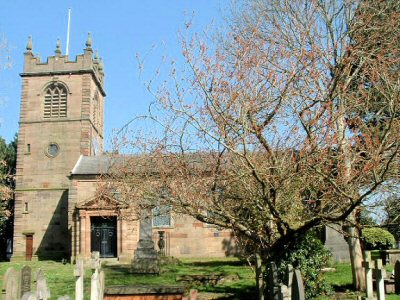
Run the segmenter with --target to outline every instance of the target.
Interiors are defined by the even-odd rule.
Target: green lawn
[[[162,272],[159,276],[155,275],[134,275],[129,273],[129,266],[123,265],[104,265],[103,268],[105,272],[106,286],[115,285],[136,285],[140,284],[173,285],[177,285],[176,277],[184,275],[194,275],[221,274],[225,276],[231,276],[235,277],[235,281],[228,281],[218,285],[187,286],[188,289],[195,288],[202,292],[219,293],[231,293],[237,295],[237,299],[252,299],[255,297],[254,292],[254,275],[251,268],[236,259],[208,259],[198,260],[182,260],[181,262],[168,264],[162,267]],[[73,265],[50,261],[42,261],[38,262],[10,263],[4,262],[0,263],[0,285],[2,285],[3,277],[7,269],[12,266],[16,269],[21,269],[24,264],[29,265],[32,269],[34,274],[40,268],[44,271],[47,282],[51,292],[51,299],[57,299],[58,296],[65,295],[74,296],[75,279],[73,275]],[[85,295],[90,295],[90,280],[91,270],[87,266],[85,274]]]
[[[352,280],[351,269],[350,264],[346,264],[338,264],[334,266],[337,271],[331,272],[327,272],[325,275],[327,280],[333,288],[334,294],[330,297],[322,297],[319,299],[340,299],[344,300],[351,299],[356,299],[358,295],[364,296],[364,293],[357,293],[352,290]],[[392,295],[386,295],[386,300],[400,300],[400,295],[396,295],[390,294]],[[392,266],[387,266],[386,270],[389,272],[392,270]]]
[[[235,259],[197,259],[195,260],[183,260],[179,262],[166,264],[162,268],[162,272],[159,276],[153,275],[134,275],[129,273],[129,266],[119,265],[105,265],[104,268],[106,276],[106,286],[115,285],[138,285],[146,284],[169,285],[177,285],[175,278],[186,275],[198,275],[221,274],[231,278],[222,284],[214,285],[186,286],[188,289],[192,287],[197,289],[201,292],[218,293],[227,293],[236,295],[236,299],[255,299],[254,273],[249,266]],[[25,264],[31,266],[34,272],[40,267],[44,272],[52,295],[52,299],[57,299],[58,296],[67,295],[74,297],[74,285],[75,279],[73,275],[73,265],[50,261],[40,261],[42,262],[7,263],[0,263],[0,285],[2,285],[3,277],[8,267],[12,266],[16,269],[20,269]],[[326,278],[333,288],[334,293],[328,297],[320,297],[319,300],[346,299],[356,299],[358,294],[352,291],[351,282],[352,282],[350,264],[335,264],[336,271],[325,273]],[[90,296],[90,278],[91,270],[87,266],[85,280],[85,295]],[[387,295],[387,300],[400,300],[400,296],[396,295]]]

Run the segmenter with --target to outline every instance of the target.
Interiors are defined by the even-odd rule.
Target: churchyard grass
[[[251,268],[244,263],[236,259],[185,259],[178,262],[166,264],[162,268],[162,272],[159,276],[151,275],[133,275],[129,273],[129,266],[111,264],[106,264],[103,268],[106,274],[106,286],[113,285],[136,285],[140,284],[177,285],[176,278],[188,275],[203,275],[220,274],[226,276],[227,280],[224,283],[216,285],[211,284],[199,285],[193,284],[190,286],[197,289],[201,292],[216,293],[227,293],[236,295],[237,299],[254,299],[255,295],[254,274]],[[73,275],[74,265],[50,261],[42,261],[38,262],[14,262],[10,263],[0,262],[0,286],[2,283],[4,274],[9,266],[19,270],[25,264],[31,267],[34,275],[39,267],[44,271],[51,293],[52,299],[57,299],[58,296],[65,295],[74,296],[74,291],[75,279]],[[326,278],[333,287],[333,294],[328,297],[320,297],[319,300],[346,299],[356,299],[358,294],[352,291],[351,284],[352,280],[351,275],[351,269],[349,264],[338,264],[334,266],[337,271],[325,273]],[[85,267],[85,294],[89,299],[90,281],[91,271],[89,267]],[[386,300],[400,300],[400,295],[387,295]]]
[[[219,293],[229,293],[237,295],[243,295],[244,299],[252,299],[247,297],[254,294],[254,273],[250,267],[236,259],[194,259],[189,260],[181,260],[180,262],[167,264],[162,267],[162,271],[159,276],[153,275],[134,275],[129,273],[130,266],[126,265],[118,265],[110,263],[103,265],[106,281],[106,286],[115,285],[149,285],[153,284],[162,285],[177,285],[176,278],[180,276],[189,275],[201,275],[220,274],[234,279],[215,286],[211,284],[199,286],[189,284],[187,288],[192,287],[204,292]],[[34,280],[36,272],[40,267],[44,272],[48,286],[51,292],[51,299],[57,299],[58,296],[65,295],[74,296],[75,278],[73,274],[74,265],[50,261],[41,261],[37,262],[0,262],[0,286],[2,285],[3,277],[8,267],[13,267],[17,270],[21,269],[23,265],[28,265],[32,268],[33,280]],[[85,269],[85,299],[89,299],[90,291],[90,282],[91,270],[88,265]]]
[[[334,265],[335,271],[333,272],[329,272],[325,273],[325,277],[328,282],[333,288],[333,294],[328,297],[320,297],[319,300],[328,300],[339,299],[344,300],[357,299],[357,295],[365,295],[362,293],[357,293],[353,291],[352,284],[351,266],[347,263],[342,263]],[[386,300],[400,300],[400,295],[388,294],[386,296]],[[386,268],[388,274],[393,270],[393,266],[387,265]]]

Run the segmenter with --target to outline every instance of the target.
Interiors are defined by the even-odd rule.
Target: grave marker
[[[24,293],[21,299],[22,300],[39,300],[39,298],[38,298],[36,293],[32,292],[27,292],[25,293]]]
[[[84,296],[84,267],[83,262],[82,260],[78,260],[77,259],[76,264],[74,271],[74,275],[76,279],[75,284],[75,296],[76,300],[83,300]]]
[[[21,278],[20,285],[20,297],[21,297],[26,293],[31,291],[31,268],[28,266],[23,266],[23,267],[20,272],[21,276],[19,277]]]
[[[289,291],[288,287],[284,284],[280,284],[279,287],[279,300],[289,300],[291,299],[289,295]]]
[[[37,273],[37,277],[36,292],[37,295],[39,300],[46,300],[50,298],[50,291],[47,286],[47,282],[43,272],[40,268]]]
[[[397,260],[394,267],[394,274],[395,288],[395,292],[396,294],[400,294],[400,261],[398,260]]]
[[[378,300],[384,300],[385,298],[385,293],[384,280],[386,273],[386,272],[383,268],[382,260],[381,259],[377,259],[376,261],[375,259],[375,268],[374,272],[376,281],[376,285],[377,295]]]
[[[94,269],[99,269],[101,268],[100,255],[99,251],[94,251],[92,252],[91,253],[91,267],[94,271]]]
[[[294,273],[293,266],[289,264],[288,264],[286,268],[285,273],[284,283],[286,286],[288,290],[288,294],[289,300],[291,297],[291,293],[293,278]]]
[[[305,296],[303,280],[301,274],[301,272],[297,269],[294,270],[293,278],[291,294],[291,299],[296,300],[305,300]]]
[[[373,294],[373,278],[372,274],[373,268],[373,263],[370,261],[363,261],[362,264],[365,270],[366,290],[366,297],[363,297],[364,300],[372,300],[374,299]]]
[[[9,268],[6,273],[4,277],[3,286],[4,293],[3,295],[3,299],[8,300],[14,300],[20,298],[19,290],[20,290],[19,284],[19,280],[20,274],[12,268]]]

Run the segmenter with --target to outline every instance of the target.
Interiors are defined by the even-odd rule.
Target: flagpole
[[[70,32],[70,22],[71,10],[69,7],[68,12],[68,18],[67,33],[66,50],[66,54],[68,57],[69,53],[69,48]]]

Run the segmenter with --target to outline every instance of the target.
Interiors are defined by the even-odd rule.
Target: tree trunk
[[[261,258],[259,254],[257,254],[255,255],[256,259],[256,264],[255,268],[256,278],[256,287],[258,295],[258,300],[264,300],[264,290],[265,292],[264,279],[262,269],[262,262]]]
[[[348,240],[349,249],[351,264],[353,281],[353,285],[355,289],[361,291],[365,291],[366,289],[365,274],[362,265],[363,257],[360,240],[359,234],[357,229],[353,225],[347,229],[349,235]]]

